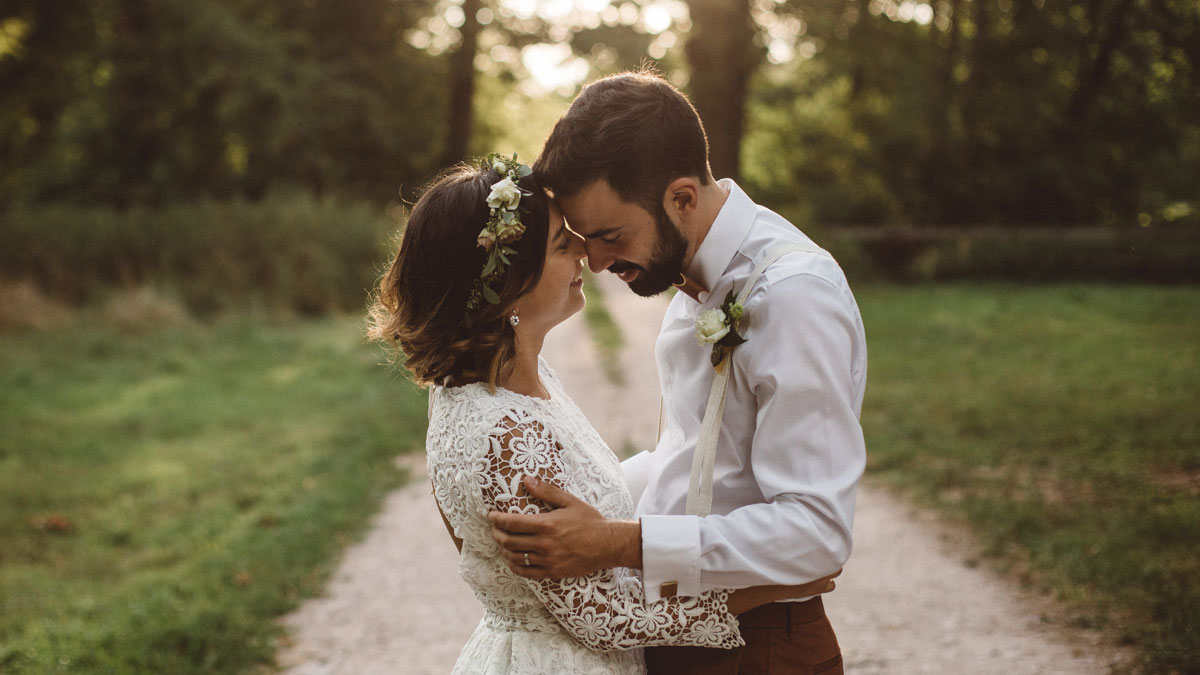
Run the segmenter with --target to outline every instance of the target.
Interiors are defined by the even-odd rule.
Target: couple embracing
[[[370,335],[391,344],[416,380],[430,387],[428,462],[435,497],[460,552],[460,572],[486,610],[453,673],[842,673],[841,651],[820,599],[850,554],[855,488],[866,461],[859,416],[865,387],[866,352],[861,318],[845,277],[834,260],[783,218],[756,204],[732,181],[712,178],[702,122],[685,96],[656,74],[641,72],[610,76],[586,86],[556,126],[533,167],[493,154],[480,166],[454,168],[429,186],[414,206],[394,261],[380,282]],[[619,462],[539,355],[547,332],[584,306],[583,259],[594,272],[614,272],[639,296],[680,289],[668,307],[655,348],[665,424],[656,449]]]

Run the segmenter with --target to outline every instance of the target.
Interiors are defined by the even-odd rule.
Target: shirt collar
[[[698,248],[686,273],[688,277],[696,281],[711,292],[732,261],[753,223],[757,209],[756,205],[732,179],[725,178],[718,181],[719,185],[728,192],[728,196],[704,239]]]

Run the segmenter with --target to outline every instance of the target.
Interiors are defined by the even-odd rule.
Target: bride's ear
[[[675,216],[676,222],[684,222],[695,213],[699,203],[700,183],[696,177],[680,177],[669,183],[664,193],[663,207],[668,214]]]

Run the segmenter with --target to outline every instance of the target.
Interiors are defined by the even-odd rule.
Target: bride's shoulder
[[[492,392],[484,382],[455,387],[438,387],[432,390],[430,395],[431,425],[435,423],[453,428],[459,433],[481,438],[494,435],[519,427],[547,426],[549,422],[544,406],[533,405],[529,398],[498,387]]]

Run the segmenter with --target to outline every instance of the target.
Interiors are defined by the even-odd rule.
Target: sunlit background
[[[1200,5],[1194,0],[336,0],[4,0],[0,5],[0,673],[261,673],[286,640],[276,618],[322,590],[339,554],[368,526],[384,495],[407,479],[395,455],[422,451],[426,399],[363,338],[365,305],[420,187],[446,167],[500,150],[532,162],[553,125],[585,82],[626,69],[651,66],[687,94],[706,123],[715,175],[734,178],[756,201],[781,213],[838,257],[862,310],[872,359],[863,423],[869,450],[867,479],[972,530],[989,565],[1062,606],[1066,625],[1096,628],[1132,650],[1145,673],[1200,673],[1200,168]],[[620,322],[591,283],[586,319],[600,349],[621,350]]]

